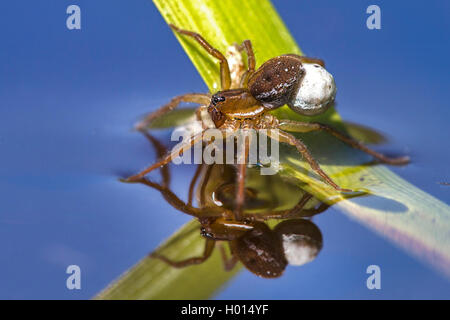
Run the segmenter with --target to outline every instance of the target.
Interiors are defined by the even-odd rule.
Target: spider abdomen
[[[328,109],[331,106],[336,94],[336,87],[333,76],[324,68],[317,64],[304,63],[303,66],[305,72],[303,78],[301,79],[297,90],[288,103],[289,107],[298,113],[308,116],[315,115],[322,113]]]
[[[301,61],[298,60],[296,56],[285,55],[273,58],[264,63],[251,77],[248,82],[248,88],[253,97],[264,105],[267,109],[275,109],[289,102],[290,98],[297,87],[300,79],[302,78],[304,72]]]
[[[255,99],[268,109],[275,109],[286,104],[297,113],[308,116],[319,114],[323,112],[329,108],[334,100],[336,92],[336,86],[332,75],[321,65],[321,61],[316,59],[311,59],[292,54],[288,54],[273,58],[264,63],[250,78],[248,82],[248,89]]]

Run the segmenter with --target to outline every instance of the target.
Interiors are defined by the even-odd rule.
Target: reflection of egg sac
[[[319,114],[327,110],[328,108],[334,100],[336,93],[336,87],[333,76],[324,68],[317,64],[305,64],[302,65],[306,73],[301,80],[297,94],[289,104],[289,106],[297,112],[304,115],[314,115]]]
[[[320,247],[318,247],[312,243],[312,239],[303,235],[289,234],[283,234],[282,239],[283,247],[286,259],[290,265],[299,266],[307,263],[312,261],[316,257],[320,250]]]

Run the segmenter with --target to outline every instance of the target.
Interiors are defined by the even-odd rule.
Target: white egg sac
[[[333,76],[324,68],[317,64],[308,64],[304,63],[303,66],[305,73],[301,81],[296,95],[289,104],[292,109],[298,113],[308,116],[320,114],[327,110],[334,100],[336,93],[336,87]]]
[[[309,262],[315,259],[320,250],[320,245],[319,245],[309,238],[302,235],[291,234],[287,235],[282,235],[282,241],[283,247],[286,259],[290,265],[300,266]]]

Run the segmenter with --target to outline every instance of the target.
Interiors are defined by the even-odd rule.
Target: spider
[[[133,182],[143,184],[159,191],[170,205],[179,210],[196,218],[200,223],[200,233],[205,239],[203,254],[178,261],[171,260],[158,249],[148,256],[161,260],[174,268],[182,268],[203,263],[209,258],[218,244],[225,270],[230,272],[239,260],[250,271],[256,275],[265,278],[276,278],[282,275],[287,265],[300,266],[315,259],[322,247],[322,235],[320,229],[310,220],[313,216],[323,213],[329,206],[300,189],[300,195],[295,185],[283,180],[279,175],[259,175],[257,167],[250,168],[248,173],[251,180],[256,178],[256,188],[245,187],[246,198],[245,209],[254,213],[247,212],[243,220],[233,220],[234,195],[236,167],[230,165],[214,164],[210,165],[199,164],[190,183],[187,203],[179,198],[170,188],[171,176],[168,165],[161,168],[162,183],[153,182],[144,177]],[[264,195],[264,189],[267,185],[282,186],[284,191],[281,198],[271,194],[268,200]],[[158,140],[147,133],[143,133],[156,150],[160,157],[168,152]],[[272,219],[283,219],[274,228],[270,228],[265,222]],[[224,245],[227,241],[232,256],[227,255]],[[194,193],[198,204],[197,208],[193,204]],[[291,205],[292,197],[299,197]]]
[[[217,164],[213,165],[200,165],[191,182],[188,199],[186,203],[175,195],[168,186],[167,173],[163,173],[163,183],[159,184],[144,178],[134,181],[158,190],[168,202],[173,207],[198,219],[201,225],[200,233],[205,239],[203,255],[193,257],[178,261],[174,261],[162,254],[158,250],[148,255],[153,258],[159,259],[175,268],[182,268],[203,263],[211,256],[218,243],[224,267],[226,271],[232,270],[236,263],[241,261],[247,269],[258,276],[265,278],[275,278],[281,276],[284,270],[288,264],[298,266],[313,261],[322,248],[322,235],[319,228],[309,219],[313,216],[324,212],[329,206],[305,192],[299,197],[299,201],[293,208],[284,210],[270,210],[259,213],[246,213],[244,219],[238,220],[233,219],[233,200],[234,179],[230,178],[235,175],[234,167],[229,165]],[[250,188],[245,188],[246,197],[251,201],[246,201],[246,209],[271,207],[264,200],[258,199],[258,191]],[[200,176],[202,177],[197,188],[199,207],[192,206],[193,187]],[[272,229],[264,222],[271,219],[283,219]],[[227,242],[232,256],[227,257],[223,242]]]
[[[285,105],[301,115],[312,116],[325,112],[333,103],[336,93],[334,78],[325,68],[323,60],[292,54],[286,54],[268,60],[257,69],[251,41],[246,40],[238,47],[239,51],[245,51],[247,55],[247,69],[240,77],[237,88],[232,86],[233,82],[228,61],[223,54],[208,43],[200,34],[182,29],[170,24],[173,31],[193,39],[220,63],[221,90],[213,94],[203,93],[193,93],[177,96],[168,103],[146,117],[137,128],[142,129],[155,119],[174,109],[182,102],[196,103],[201,105],[197,111],[197,117],[203,121],[202,114],[206,113],[212,121],[212,126],[225,132],[246,128],[259,129],[267,129],[268,137],[294,146],[317,174],[328,184],[340,192],[352,192],[352,190],[342,188],[331,179],[321,168],[304,143],[289,132],[298,132],[325,131],[352,147],[366,152],[381,162],[394,165],[407,164],[410,157],[391,158],[370,149],[361,143],[325,124],[278,119],[269,112]],[[159,161],[125,180],[129,182],[137,181],[153,170],[167,164],[183,152],[202,142],[203,131],[188,139],[180,148],[172,151]],[[245,195],[245,178],[247,166],[245,162],[237,164],[236,218],[241,218]],[[250,141],[245,141],[245,154],[247,155]],[[274,136],[270,129],[278,129],[278,134]]]
[[[213,230],[217,233],[210,233],[211,225],[202,225],[201,229],[202,235],[206,238],[204,251],[201,256],[189,258],[181,261],[173,261],[157,252],[153,252],[150,256],[161,260],[175,268],[181,268],[202,263],[210,257],[215,247],[216,241],[227,241],[231,252],[231,257],[227,257],[224,246],[219,246],[225,270],[230,272],[239,260],[250,271],[259,277],[268,278],[276,278],[282,275],[287,265],[300,266],[310,262],[316,258],[322,248],[322,235],[319,228],[311,221],[307,219],[288,219],[279,223],[272,229],[263,222],[256,221],[246,225],[246,229],[241,230],[230,228],[225,225],[220,225],[221,230]]]

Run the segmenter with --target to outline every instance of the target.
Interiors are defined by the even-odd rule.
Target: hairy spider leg
[[[301,218],[310,217],[315,215],[321,213],[326,210],[330,206],[327,204],[322,202],[318,207],[309,209],[304,209],[305,205],[314,197],[310,194],[306,192],[301,198],[297,204],[291,209],[279,211],[272,212],[267,214],[259,214],[259,218],[262,218],[263,220],[276,219],[284,219]]]
[[[204,130],[203,131],[191,137],[184,142],[180,146],[173,150],[161,160],[149,166],[137,174],[132,176],[124,180],[127,182],[132,182],[138,180],[155,169],[156,169],[167,164],[182,153],[188,150],[198,143],[201,143]]]
[[[211,173],[213,166],[211,165],[210,164],[207,168],[202,182],[204,182],[198,187],[200,188],[199,205],[201,207],[205,207],[206,205],[206,198],[205,200],[206,193],[206,189],[207,183],[210,178]]]
[[[157,154],[157,158],[160,159],[164,157],[168,152],[167,148],[157,139],[145,131],[141,131],[142,133],[152,145],[156,150]],[[160,172],[161,172],[162,180],[162,186],[169,188],[171,177],[170,173],[169,168],[168,166],[162,166]]]
[[[239,260],[238,257],[231,252],[231,257],[228,258],[227,255],[225,247],[220,243],[219,244],[219,248],[221,255],[225,271],[231,271]],[[229,247],[231,251],[231,246],[229,246]]]
[[[304,207],[307,203],[307,202],[313,198],[312,194],[306,193],[305,193],[300,199],[298,203],[292,208],[287,210],[283,210],[279,211],[260,214],[259,215],[263,220],[276,219],[285,219],[294,217],[298,215],[302,212]]]
[[[279,124],[280,129],[293,132],[298,132],[325,131],[334,136],[343,142],[347,144],[356,149],[363,151],[384,163],[394,165],[401,165],[409,163],[410,158],[406,156],[396,158],[392,158],[388,157],[369,148],[363,144],[327,125],[319,123],[293,121],[289,120],[282,120]]]
[[[197,93],[189,93],[172,98],[170,102],[164,105],[157,110],[150,113],[146,116],[135,126],[136,130],[140,130],[141,131],[146,129],[151,123],[154,120],[175,109],[180,103],[184,102],[191,103],[195,103],[205,105],[209,105],[211,97],[209,94]]]
[[[212,46],[199,34],[194,32],[181,29],[177,27],[172,24],[169,24],[173,31],[191,37],[197,41],[210,55],[216,58],[220,61],[221,90],[228,90],[231,85],[231,80],[230,71],[227,59],[225,57],[220,51],[216,49]]]
[[[343,189],[332,180],[320,167],[318,163],[311,154],[304,143],[301,140],[286,132],[279,129],[278,136],[272,134],[270,130],[266,133],[273,139],[277,139],[281,142],[287,143],[293,146],[297,149],[299,153],[301,153],[304,158],[309,164],[314,171],[320,176],[330,185],[336,190],[342,192],[353,192],[349,189]]]
[[[195,208],[188,204],[183,203],[170,189],[143,178],[135,182],[138,182],[160,191],[168,203],[176,209],[199,218],[204,217],[209,217],[218,216],[220,221],[220,208],[213,214],[214,208],[209,208],[203,207],[199,208]],[[189,258],[179,261],[174,261],[156,252],[149,254],[150,257],[159,259],[173,267],[180,268],[202,263],[208,259],[213,251],[216,241],[212,239],[206,239],[205,243],[204,252],[201,256]],[[319,213],[325,210],[329,206],[320,207],[316,209],[307,210],[303,210],[304,205],[313,197],[309,194],[305,194],[294,208],[289,210],[279,212],[270,216],[263,216],[260,214],[255,214],[254,218],[262,219],[275,218],[281,219],[286,218],[294,218],[303,216],[303,211],[310,213],[310,211]],[[219,242],[221,254],[225,270],[228,271],[232,269],[238,261],[238,259],[231,251],[231,257],[227,258],[224,247]],[[226,222],[227,228],[236,228],[237,231],[242,232],[242,228],[238,221],[234,221],[222,220]],[[204,206],[204,200],[199,203]],[[200,187],[202,188],[206,183],[205,183]],[[212,167],[211,164],[208,169]],[[244,224],[247,228],[249,226]]]
[[[196,264],[200,264],[207,260],[211,255],[214,249],[215,245],[215,240],[210,239],[206,239],[205,244],[204,251],[202,255],[198,257],[194,257],[188,258],[184,260],[178,261],[174,261],[170,259],[165,256],[161,255],[156,252],[154,252],[149,255],[150,257],[159,259],[173,267],[177,268],[181,268]]]
[[[155,189],[159,191],[167,202],[174,208],[178,210],[194,217],[199,218],[208,217],[206,218],[222,217],[224,209],[219,207],[207,207],[197,208],[182,201],[176,194],[171,191],[169,187],[162,186],[162,185],[151,181],[145,178],[141,178],[132,182],[133,183],[140,183]]]
[[[202,163],[197,166],[196,170],[189,186],[188,196],[188,200],[187,204],[189,205],[193,205],[192,204],[194,193],[195,186],[200,175],[203,169],[204,165],[204,163]]]
[[[236,194],[236,204],[234,212],[235,218],[237,220],[241,220],[243,212],[243,207],[245,200],[245,182],[247,166],[247,161],[249,154],[251,140],[251,135],[244,135],[244,141],[243,154],[238,155],[238,159],[240,156],[242,159],[242,163],[238,163],[237,182],[238,186]]]
[[[245,73],[243,75],[241,79],[240,84],[241,88],[246,88],[247,86],[248,80],[253,73],[254,73],[256,65],[256,61],[251,41],[249,40],[244,40],[242,44],[238,46],[238,50],[241,51],[245,50],[247,54],[247,69]]]

